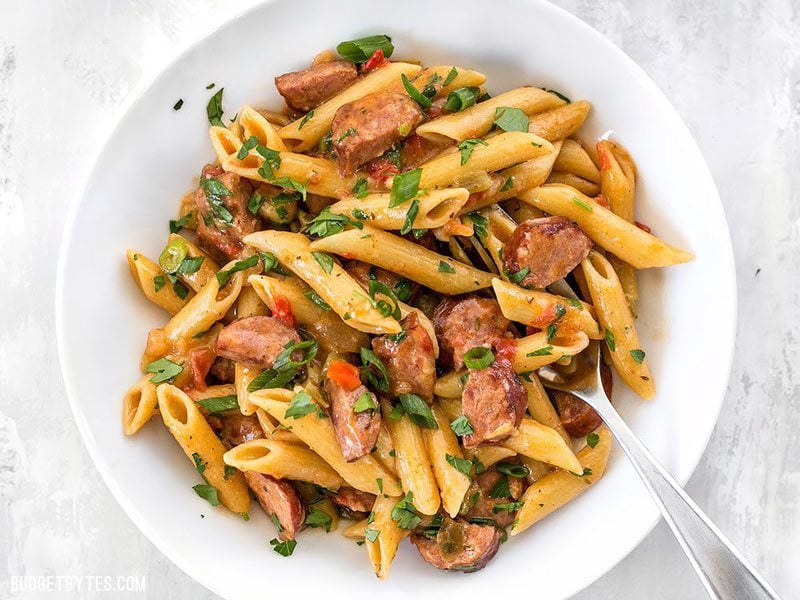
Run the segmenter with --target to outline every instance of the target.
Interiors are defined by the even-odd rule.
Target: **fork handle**
[[[633,464],[692,564],[710,597],[731,600],[779,599],[778,595],[665,470],[610,405],[597,407],[601,416]]]

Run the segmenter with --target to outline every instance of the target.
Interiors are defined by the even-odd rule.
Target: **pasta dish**
[[[196,186],[184,196],[158,259],[132,249],[126,253],[130,271],[143,296],[169,314],[164,326],[149,331],[140,365],[143,376],[125,393],[122,428],[130,437],[152,420],[164,423],[197,473],[187,505],[199,498],[248,522],[253,497],[274,523],[270,547],[289,557],[303,528],[338,529],[365,549],[376,576],[385,579],[401,541],[407,537],[425,561],[442,570],[471,572],[485,567],[508,536],[518,535],[593,486],[604,475],[612,438],[593,409],[573,395],[544,389],[536,371],[547,364],[569,372],[592,339],[603,343],[603,385],[611,395],[612,374],[644,400],[654,396],[654,380],[636,330],[638,270],[687,263],[693,256],[661,240],[635,218],[636,165],[624,146],[607,138],[589,143],[578,134],[591,108],[587,100],[573,101],[556,91],[527,86],[489,95],[484,74],[458,65],[427,66],[395,60],[391,38],[379,35],[344,42],[318,55],[308,68],[274,78],[285,107],[242,107],[231,119],[223,111],[223,89],[212,90],[207,109],[215,161],[202,167]]]

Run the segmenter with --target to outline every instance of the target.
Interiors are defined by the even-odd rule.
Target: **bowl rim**
[[[54,298],[56,337],[60,371],[73,417],[78,427],[82,441],[103,481],[117,502],[136,526],[160,552],[187,575],[213,593],[223,598],[230,597],[211,576],[193,569],[189,560],[173,551],[171,543],[155,529],[132,501],[126,496],[93,438],[90,427],[78,402],[73,379],[67,368],[64,299],[68,249],[72,241],[75,222],[86,194],[99,166],[99,159],[113,143],[114,134],[122,127],[132,109],[152,86],[167,75],[175,65],[223,29],[232,27],[266,5],[291,0],[260,0],[230,16],[177,50],[168,61],[155,67],[140,80],[120,106],[112,125],[107,128],[105,139],[91,159],[91,166],[78,193],[70,200],[59,248]],[[665,111],[672,114],[681,128],[680,132],[696,153],[697,164],[709,177],[714,194],[708,203],[719,211],[725,229],[722,244],[730,288],[724,295],[728,300],[731,311],[730,335],[731,343],[724,349],[725,355],[718,356],[719,372],[725,375],[726,384],[714,400],[713,411],[713,426],[709,428],[700,449],[685,472],[674,477],[683,488],[694,473],[716,429],[726,396],[732,370],[738,325],[738,286],[734,253],[727,216],[712,173],[694,137],[683,119],[661,89],[629,55],[599,31],[569,11],[546,0],[519,0],[538,6],[539,10],[554,12],[560,18],[569,21],[581,31],[582,35],[592,38],[625,63],[631,74],[651,95],[660,105],[659,112]],[[663,518],[658,513],[650,524],[627,550],[614,560],[591,581],[579,582],[571,587],[566,599],[589,587],[611,571],[637,548]]]

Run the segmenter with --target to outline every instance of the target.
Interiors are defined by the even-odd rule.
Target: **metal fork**
[[[583,363],[570,375],[564,375],[551,365],[543,367],[537,373],[545,386],[573,394],[594,408],[616,439],[639,474],[705,587],[710,597],[728,600],[779,599],[778,595],[665,470],[625,423],[611,404],[603,389],[600,377],[600,344],[593,342],[580,356]]]

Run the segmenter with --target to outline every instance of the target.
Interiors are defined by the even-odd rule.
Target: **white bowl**
[[[592,102],[594,108],[581,133],[589,141],[610,130],[630,149],[640,169],[637,216],[668,241],[694,252],[697,258],[687,265],[642,273],[639,329],[657,385],[657,398],[643,403],[618,384],[614,401],[627,421],[679,482],[688,480],[712,432],[726,387],[734,342],[736,285],[729,235],[717,191],[698,149],[680,118],[651,80],[620,50],[575,17],[545,2],[514,0],[473,1],[455,0],[384,2],[357,0],[344,3],[321,0],[280,0],[260,5],[234,19],[181,55],[132,103],[100,155],[81,199],[74,203],[60,258],[56,307],[61,364],[74,413],[89,452],[112,492],[139,528],[184,571],[224,598],[251,598],[254,593],[300,592],[302,598],[344,589],[353,597],[454,597],[461,592],[531,591],[539,600],[568,597],[601,576],[641,541],[657,520],[657,510],[624,457],[615,449],[605,479],[578,499],[506,544],[486,570],[470,575],[439,572],[422,561],[414,549],[404,542],[385,584],[374,579],[364,549],[336,534],[305,531],[292,558],[279,557],[267,543],[276,534],[270,521],[254,507],[250,523],[210,506],[190,489],[198,481],[195,470],[156,420],[130,440],[121,430],[121,397],[139,376],[138,363],[148,329],[165,323],[165,314],[142,299],[130,277],[123,253],[129,247],[157,257],[180,199],[204,163],[213,160],[205,111],[210,81],[225,87],[224,104],[228,119],[244,104],[279,107],[273,76],[306,66],[315,53],[340,41],[374,33],[392,35],[398,57],[421,58],[425,63],[464,65],[487,73],[491,93],[526,84],[545,86]],[[179,97],[186,101],[179,112],[172,109]]]

